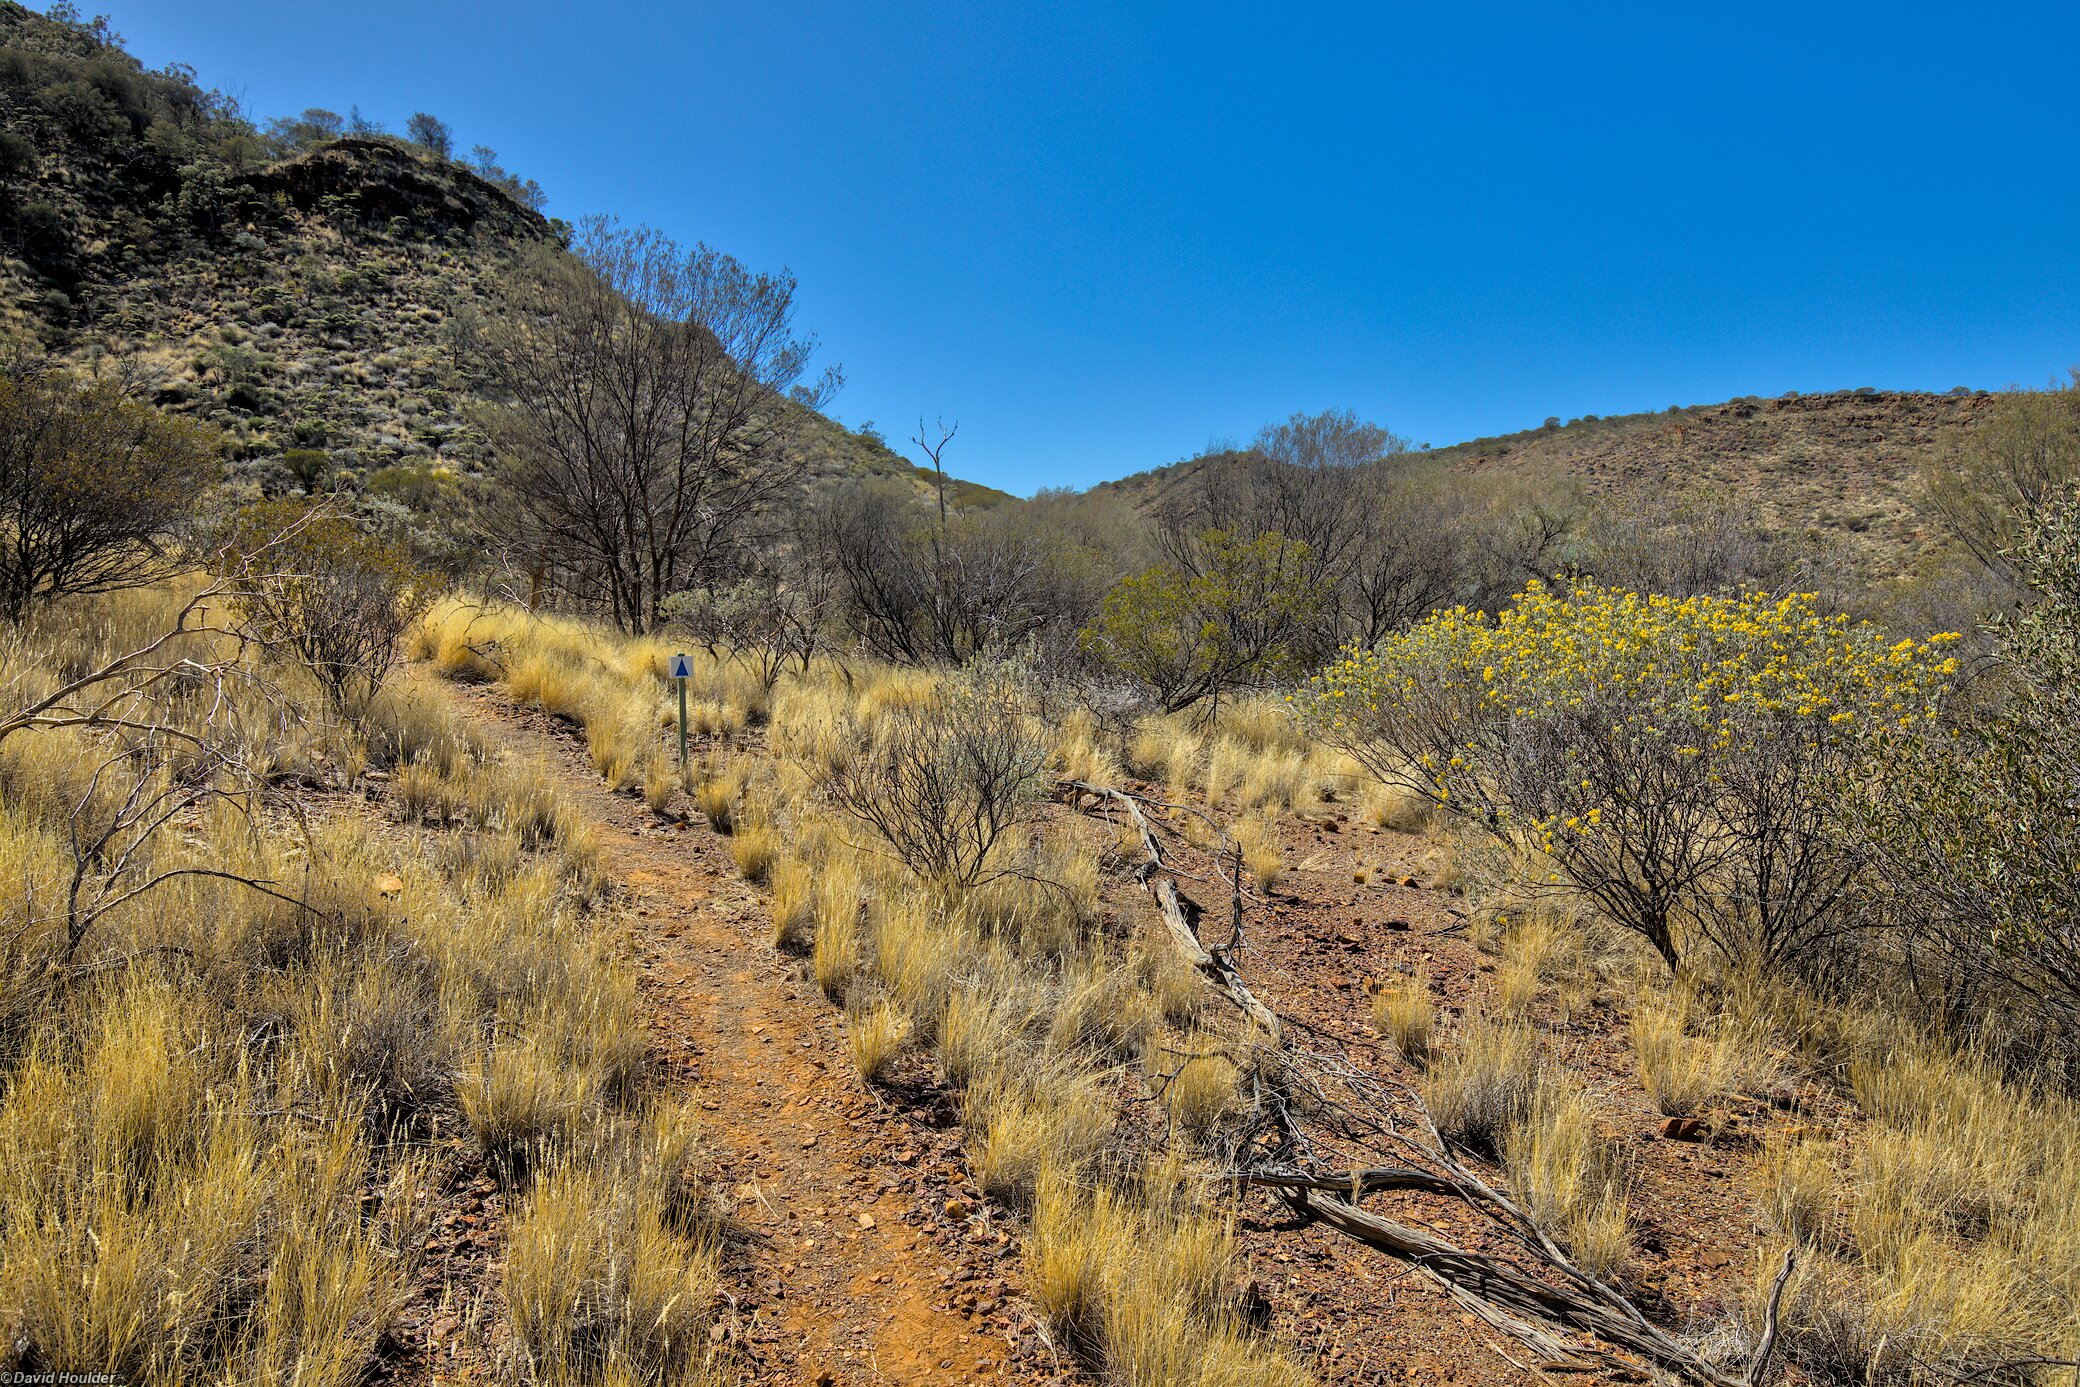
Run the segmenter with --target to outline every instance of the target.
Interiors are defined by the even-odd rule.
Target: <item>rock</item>
[[[944,1210],[947,1217],[956,1221],[965,1220],[972,1211],[967,1201],[959,1198],[952,1198],[945,1201]]]
[[[1384,928],[1390,931],[1401,932],[1409,931],[1412,927],[1409,921],[1402,919],[1390,919],[1384,922]]]
[[[1656,1130],[1657,1136],[1663,1139],[1690,1141],[1701,1139],[1705,1133],[1705,1125],[1701,1120],[1693,1117],[1672,1117],[1663,1118]]]
[[[1407,888],[1420,888],[1421,883],[1414,875],[1405,875],[1400,880],[1400,885]]]
[[[1267,1328],[1271,1322],[1273,1314],[1273,1306],[1265,1289],[1259,1281],[1252,1279],[1244,1288],[1240,1297],[1240,1309],[1244,1321],[1259,1329]]]

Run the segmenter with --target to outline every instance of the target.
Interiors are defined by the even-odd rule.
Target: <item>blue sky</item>
[[[2080,361],[2080,6],[1656,6],[803,3],[260,3],[256,0],[104,0],[145,62],[184,61],[264,115],[353,105],[396,128],[425,108],[545,187],[557,216],[607,210],[799,275],[801,316],[850,378],[832,412],[902,440],[920,413],[960,419],[950,470],[1017,491],[1093,482],[1170,461],[1294,411],[1349,406],[1407,436],[1440,444],[1563,418],[1804,389],[2037,385]]]

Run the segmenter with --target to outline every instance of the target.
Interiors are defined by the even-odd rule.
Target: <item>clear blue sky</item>
[[[1410,437],[1440,444],[1582,413],[1616,413],[1793,389],[2037,385],[2080,359],[2080,6],[1879,5],[1693,6],[910,3],[283,3],[267,0],[108,0],[116,26],[148,64],[185,60],[263,115],[355,105],[395,127],[425,108],[545,187],[558,216],[607,210],[799,275],[801,315],[850,376],[833,412],[903,439],[920,413],[960,419],[950,469],[1013,490],[1084,484],[1167,462],[1296,410],[1348,405]]]

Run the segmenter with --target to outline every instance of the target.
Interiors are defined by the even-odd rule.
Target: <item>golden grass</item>
[[[1660,1112],[1673,1116],[1693,1116],[1730,1091],[1739,1075],[1739,1057],[1732,1049],[1687,1034],[1681,1014],[1664,1009],[1648,997],[1634,1010],[1630,1028],[1641,1084]]]
[[[1117,967],[1103,951],[1064,965],[1045,1043],[1049,1052],[1075,1054],[1093,1062],[1124,1060],[1139,1053],[1156,1021],[1154,1001],[1129,971]]]
[[[1797,1244],[1817,1244],[1833,1235],[1834,1211],[1845,1187],[1824,1143],[1779,1131],[1766,1138],[1752,1176],[1756,1201],[1768,1225],[1781,1236]]]
[[[1231,1228],[1219,1213],[1180,1193],[1170,1171],[1158,1171],[1135,1187],[1085,1186],[1050,1169],[1036,1189],[1026,1256],[1028,1281],[1037,1303],[1069,1344],[1121,1382],[1157,1384],[1262,1384],[1266,1387],[1297,1387],[1312,1380],[1302,1367],[1244,1329],[1227,1270],[1233,1256]]]
[[[850,991],[859,966],[859,929],[856,911],[836,911],[819,908],[814,911],[813,935],[810,949],[812,974],[826,997],[833,1001],[843,1001]]]
[[[743,767],[731,760],[712,770],[700,781],[694,792],[696,805],[714,831],[725,835],[733,833],[736,824],[739,804],[745,791],[747,776]]]
[[[1045,1170],[1080,1171],[1096,1152],[1111,1126],[1110,1110],[1094,1078],[1063,1067],[1030,1067],[1015,1073],[994,1066],[971,1075],[962,1095],[963,1124],[979,1134],[973,1149],[976,1179],[986,1193],[1019,1207],[1028,1204]]]
[[[1632,1248],[1626,1202],[1627,1178],[1584,1095],[1549,1076],[1536,1085],[1532,1098],[1503,1136],[1502,1155],[1517,1197],[1542,1227],[1556,1235],[1582,1270],[1605,1280],[1616,1280],[1630,1259]]]
[[[1409,834],[1423,834],[1432,827],[1436,811],[1431,801],[1402,786],[1389,784],[1367,777],[1359,797],[1358,814],[1362,820],[1378,827]]]
[[[506,1237],[506,1293],[512,1331],[533,1379],[541,1382],[671,1381],[720,1383],[727,1380],[707,1331],[719,1280],[720,1245],[712,1230],[670,1212],[685,1206],[676,1190],[682,1174],[669,1162],[653,1159],[661,1147],[639,1143],[595,1161],[561,1160],[542,1174],[512,1221]]]
[[[781,852],[782,840],[779,830],[770,822],[752,820],[738,824],[731,840],[731,853],[740,873],[755,885],[768,883],[774,864]]]
[[[1142,981],[1142,985],[1160,1018],[1173,1027],[1188,1028],[1198,1019],[1204,1008],[1208,994],[1206,979],[1182,956],[1172,942],[1152,927],[1136,936],[1130,949],[1129,966]]]
[[[812,864],[797,857],[783,855],[773,865],[770,873],[772,940],[776,948],[793,952],[804,952],[811,946],[816,926],[816,872]]]
[[[1234,835],[1244,865],[1259,890],[1269,892],[1275,888],[1282,875],[1283,861],[1277,838],[1277,821],[1268,815],[1254,814],[1235,825]]]
[[[1188,1035],[1177,1051],[1161,1055],[1152,1062],[1160,1074],[1160,1091],[1169,1117],[1181,1130],[1197,1138],[1209,1135],[1237,1104],[1239,1071],[1233,1060],[1222,1051],[1218,1038],[1201,1032]]]
[[[849,1014],[846,1027],[847,1050],[856,1070],[868,1083],[878,1083],[885,1077],[889,1068],[908,1048],[912,1033],[909,1019],[894,1005],[884,1001]]]
[[[1096,717],[1088,709],[1076,708],[1069,711],[1054,730],[1053,767],[1061,777],[1101,785],[1117,785],[1123,777],[1123,765],[1107,746]]]
[[[601,894],[595,842],[535,768],[508,764],[429,690],[406,679],[384,691],[358,727],[333,723],[290,670],[273,685],[236,685],[229,708],[279,740],[268,762],[356,774],[368,765],[393,771],[389,807],[406,831],[351,815],[312,814],[307,833],[211,807],[135,844],[140,864],[241,872],[296,893],[304,904],[283,903],[214,877],[183,876],[107,911],[80,940],[77,973],[46,967],[59,943],[48,902],[71,861],[59,826],[112,746],[107,738],[27,731],[0,751],[0,1066],[0,1305],[8,1308],[0,1369],[50,1364],[138,1381],[364,1381],[375,1369],[375,1348],[415,1285],[432,1202],[428,1172],[460,1115],[517,1189],[538,1171],[598,1167],[597,1132],[624,1125],[640,1094],[644,1047],[631,973],[584,915]],[[0,650],[0,687],[17,696],[56,669],[89,667],[169,614],[170,593],[149,589],[85,608]],[[423,630],[413,644],[457,673],[503,677],[494,645]],[[175,693],[140,714],[199,731],[205,708]],[[554,1298],[537,1326],[556,1333]],[[572,1216],[599,1217],[590,1195]]]
[[[1462,1020],[1448,1048],[1433,1057],[1424,1077],[1425,1100],[1440,1131],[1475,1151],[1497,1152],[1504,1137],[1528,1112],[1538,1088],[1539,1064],[1532,1031],[1523,1025],[1472,1014]]]
[[[957,925],[941,916],[929,899],[885,880],[872,899],[870,912],[875,970],[884,988],[918,1033],[927,1038],[936,1035],[949,1001],[963,946],[968,941]]]
[[[1435,1008],[1428,989],[1415,979],[1398,986],[1382,988],[1374,993],[1372,1001],[1373,1022],[1379,1033],[1389,1038],[1399,1053],[1410,1062],[1419,1065],[1426,1062],[1430,1054],[1435,1021]]]

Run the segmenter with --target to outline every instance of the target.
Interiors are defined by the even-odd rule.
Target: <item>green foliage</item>
[[[1809,596],[1673,599],[1581,584],[1563,593],[1534,582],[1495,618],[1455,608],[1369,650],[1353,650],[1314,679],[1299,706],[1308,724],[1387,783],[1414,790],[1542,859],[1554,883],[1587,894],[1676,966],[1687,934],[1700,934],[1730,958],[1784,962],[1811,955],[1831,940],[1856,863],[1838,848],[1849,795],[1878,746],[1933,725],[1957,662],[1939,648],[1956,637],[1891,642],[1876,626],[1818,612]]]
[[[1311,548],[1272,530],[1245,539],[1228,530],[1210,529],[1196,536],[1203,560],[1196,576],[1162,564],[1123,579],[1105,598],[1098,619],[1080,634],[1084,650],[1101,664],[1141,685],[1169,712],[1205,700],[1217,700],[1224,691],[1277,677],[1295,668],[1296,646],[1323,598],[1309,581]]]
[[[298,448],[285,451],[281,459],[283,467],[306,494],[314,494],[330,488],[333,474],[333,464],[329,454],[317,449]]]
[[[2063,1050],[2069,1063],[2080,1059],[2080,803],[2075,797],[2080,781],[2080,493],[2069,487],[2061,496],[2045,498],[2004,557],[2021,579],[2032,605],[1996,626],[1996,672],[2006,682],[2001,706],[1959,728],[1924,726],[1890,744],[1882,774],[1868,779],[1867,830],[1888,907],[1943,975],[1943,1001],[1962,1025],[2008,1016],[2011,1043]]]
[[[33,603],[60,595],[111,591],[155,581],[176,561],[168,542],[221,471],[208,431],[130,398],[116,380],[82,381],[68,374],[33,365],[0,372],[0,619],[18,623]]]
[[[1962,546],[2003,579],[2018,588],[2024,581],[2017,550],[2048,506],[2067,493],[2080,474],[2080,371],[2068,384],[2045,391],[2016,391],[2003,395],[1991,416],[1929,470],[1924,479],[1928,498]]]
[[[452,157],[453,145],[452,132],[445,122],[426,112],[415,112],[407,123],[407,135],[409,139],[440,158]]]

